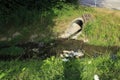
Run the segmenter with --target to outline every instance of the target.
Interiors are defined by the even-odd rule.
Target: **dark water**
[[[120,51],[120,46],[101,46],[91,45],[80,40],[66,39],[55,39],[57,40],[52,40],[52,41],[48,43],[40,42],[33,42],[21,43],[14,46],[24,49],[24,52],[22,54],[14,55],[16,56],[10,55],[8,55],[0,54],[0,60],[4,60],[17,59],[29,59],[33,58],[37,59],[35,58],[41,59],[39,58],[44,59],[45,59],[51,56],[59,56],[62,52],[64,50],[74,50],[72,51],[80,50],[84,52],[82,53],[84,53],[86,57],[92,57],[99,56],[110,53],[111,54],[115,54],[113,55],[117,54],[118,51]],[[11,46],[3,46],[5,47],[1,47],[0,51],[1,50],[5,48],[9,48]]]

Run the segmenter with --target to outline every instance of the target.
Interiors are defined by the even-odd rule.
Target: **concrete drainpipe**
[[[76,39],[79,34],[80,34],[83,27],[84,22],[83,18],[78,18],[74,19],[71,23],[71,24],[59,38],[69,38]]]

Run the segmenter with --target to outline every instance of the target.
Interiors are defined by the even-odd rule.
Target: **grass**
[[[88,23],[85,28],[85,34],[87,34],[88,38],[89,40],[90,38],[90,42],[91,44],[102,45],[108,46],[108,45],[112,46],[114,45],[118,46],[120,45],[119,41],[120,43],[120,34],[118,33],[120,29],[119,20],[120,22],[120,15],[116,15],[120,12],[112,11],[110,11],[108,10],[109,13],[107,13],[107,11],[104,11],[104,8],[102,14],[100,10],[100,13],[98,10],[100,9],[96,9],[96,14],[93,14],[97,17],[96,18],[93,22]],[[87,30],[88,29],[90,30]]]
[[[89,41],[88,43],[93,45],[106,46],[120,46],[120,32],[119,34],[120,28],[120,22],[119,24],[120,18],[120,11],[114,11],[106,9],[94,8],[78,6],[69,5],[65,5],[63,9],[59,10],[55,8],[54,8],[49,11],[45,11],[45,12],[41,14],[40,12],[34,11],[29,11],[25,10],[21,12],[16,12],[16,14],[13,14],[8,17],[8,24],[4,25],[7,27],[0,27],[0,37],[4,37],[11,38],[11,40],[9,41],[1,41],[0,44],[4,45],[5,44],[10,43],[8,44],[13,44],[21,42],[29,41],[32,34],[38,34],[38,37],[35,38],[34,41],[44,41],[49,42],[50,39],[55,37],[61,33],[69,26],[73,19],[80,17],[84,14],[88,13],[93,15],[93,20],[84,25],[84,29],[82,35],[83,36],[79,36],[79,39],[83,38],[87,38]],[[95,58],[91,58],[73,59],[67,62],[63,62],[60,58],[56,57],[54,57],[48,58],[44,60],[36,59],[32,59],[19,61],[19,60],[4,61],[0,61],[0,80],[93,80],[94,75],[96,74],[99,76],[100,80],[120,80],[119,74],[120,68],[120,52],[117,53],[117,55],[111,56],[107,55],[101,56]],[[13,46],[10,49],[0,50],[0,54],[4,54],[16,55],[21,54],[19,53],[23,51],[22,50]],[[14,37],[11,36],[16,32],[20,32],[22,34],[21,35]],[[23,20],[24,17],[24,21]]]
[[[0,54],[13,56],[21,55],[22,52],[23,54],[24,50],[23,49],[18,47],[12,46],[8,48],[4,48],[0,50]]]
[[[57,18],[56,22],[56,26],[54,27],[54,31],[58,33],[58,34],[64,32],[64,31],[68,26],[69,28],[69,26],[72,21],[73,20],[78,17],[80,17],[84,14],[91,14],[93,16],[93,20],[89,21],[86,25],[85,23],[83,33],[82,35],[84,35],[83,37],[88,39],[89,41],[88,43],[93,45],[108,46],[115,46],[113,45],[119,46],[120,44],[120,32],[119,34],[120,26],[120,22],[119,24],[120,18],[119,11],[114,11],[106,9],[95,8],[91,8],[83,7],[82,8],[74,9],[73,11],[69,12],[69,9],[68,11],[67,9],[67,13],[68,14],[64,14],[65,13],[64,11],[63,14],[64,16],[61,16]],[[80,35],[79,39],[82,38]],[[69,15],[70,14],[72,15]]]
[[[94,75],[98,75],[100,79],[101,80],[119,80],[120,78],[119,74],[120,66],[120,61],[119,56],[120,58],[120,52],[118,52],[118,55],[114,58],[112,58],[109,56],[108,55],[94,58],[76,59],[71,59],[71,60],[67,62],[63,62],[62,59],[53,57],[49,58],[45,60],[35,60],[11,61],[0,61],[0,79],[3,80],[93,80],[94,76]]]
[[[40,12],[35,10],[29,11],[28,10],[18,11],[18,12],[8,16],[8,24],[4,25],[7,27],[1,27],[0,32],[1,32],[0,37],[6,37],[8,41],[11,37],[11,42],[24,42],[29,40],[30,41],[39,41],[42,39],[46,39],[53,38],[57,36],[65,30],[75,18],[80,17],[84,14],[90,14],[93,16],[93,20],[87,23],[83,31],[83,37],[88,39],[90,44],[96,45],[113,46],[115,45],[118,46],[120,45],[120,33],[119,35],[120,27],[120,22],[119,24],[120,18],[120,12],[118,11],[114,11],[106,9],[94,8],[77,6],[69,5],[64,5],[64,7],[60,10],[53,8],[49,11]],[[15,32],[19,32],[21,35],[13,37],[11,36],[13,36]],[[37,35],[37,36],[31,39],[32,35]],[[13,19],[12,20],[12,21],[9,20]],[[47,35],[46,33],[47,31]]]

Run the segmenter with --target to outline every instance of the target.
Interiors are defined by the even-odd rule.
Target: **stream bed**
[[[114,55],[116,54],[120,51],[120,47],[118,46],[101,46],[91,45],[80,40],[68,39],[55,39],[48,43],[40,42],[30,42],[22,43],[14,45],[14,46],[18,48],[22,48],[23,50],[24,51],[16,55],[5,55],[3,52],[3,55],[0,51],[0,56],[0,60],[4,60],[19,59],[23,59],[21,60],[34,58],[37,59],[35,58],[41,59],[45,59],[52,56],[60,56],[60,54],[62,54],[65,50],[77,52],[78,51],[82,52],[84,55],[84,57],[94,57],[101,56],[107,54],[111,54],[109,55],[114,54]],[[12,46],[2,46],[1,45],[0,50],[1,52],[1,50],[10,48]],[[18,53],[17,50],[16,53]],[[10,51],[9,52],[10,54]]]

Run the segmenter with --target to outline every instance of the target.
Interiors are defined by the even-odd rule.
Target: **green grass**
[[[118,52],[118,54],[115,58],[111,58],[111,57],[107,55],[99,57],[93,58],[89,58],[75,59],[71,59],[71,60],[67,62],[63,62],[62,59],[53,57],[49,58],[45,60],[35,60],[11,61],[0,61],[0,79],[3,80],[93,80],[94,75],[98,75],[100,79],[101,80],[119,80],[120,78],[119,72],[120,68],[120,61],[119,56],[120,58],[120,52]]]
[[[90,14],[93,16],[93,20],[87,23],[84,27],[85,27],[83,31],[84,38],[87,38],[89,41],[89,43],[94,45],[115,46],[113,45],[119,46],[120,44],[120,32],[119,34],[120,28],[120,22],[119,24],[120,18],[120,11],[114,11],[106,9],[93,8],[87,7],[78,6],[68,5],[64,5],[62,9],[60,10],[56,8],[52,8],[52,9],[48,11],[40,12],[36,10],[26,10],[22,9],[22,10],[23,11],[19,10],[15,13],[8,16],[7,23],[0,27],[0,38],[4,37],[11,38],[10,42],[15,43],[29,41],[31,41],[31,36],[37,34],[37,38],[36,36],[33,40],[35,41],[39,41],[42,39],[48,39],[53,38],[57,36],[61,33],[69,26],[73,19],[80,17],[84,14]],[[15,32],[17,32],[21,33],[21,35],[13,37],[12,37]]]
[[[0,37],[4,37],[5,36],[8,38],[12,38],[10,41],[1,41],[0,43],[1,45],[8,44],[13,44],[21,42],[29,41],[31,35],[34,34],[38,34],[38,37],[34,39],[36,40],[34,41],[41,41],[49,42],[51,38],[56,38],[54,37],[62,32],[69,26],[73,19],[80,17],[84,14],[88,13],[93,15],[93,21],[88,22],[85,26],[83,32],[83,38],[87,38],[89,41],[88,43],[93,45],[106,46],[120,46],[120,22],[119,24],[120,18],[120,14],[119,16],[120,11],[113,11],[105,9],[94,8],[78,6],[69,5],[65,5],[61,10],[54,8],[49,11],[46,11],[42,13],[38,11],[31,11],[23,10],[11,15],[7,17],[8,19],[8,24],[4,25],[0,28]],[[64,62],[59,58],[53,57],[43,60],[34,59],[26,60],[19,61],[19,60],[4,61],[0,61],[0,80],[93,80],[94,75],[97,74],[100,78],[100,80],[120,80],[120,52],[118,52],[116,57],[112,58],[111,59],[109,55],[100,56],[95,58],[91,58],[73,59],[68,62]],[[0,54],[2,54],[19,55],[23,50],[15,47],[10,47],[12,48],[8,48],[1,50],[0,49]],[[22,34],[13,38],[12,35],[16,32],[20,32]]]
[[[73,20],[78,17],[80,17],[84,14],[91,14],[93,17],[93,19],[86,24],[84,25],[83,34],[84,35],[83,38],[87,38],[89,42],[88,43],[93,45],[108,46],[115,46],[113,45],[119,46],[120,44],[120,32],[119,34],[120,28],[120,22],[119,24],[120,18],[120,14],[119,16],[120,11],[114,11],[106,9],[93,8],[83,7],[79,7],[77,8],[72,8],[71,10],[71,8],[67,10],[62,10],[64,11],[60,13],[63,15],[57,17],[56,23],[57,27],[56,25],[53,30],[55,31],[53,32],[61,33],[69,26],[72,21]],[[78,38],[81,39],[81,36]]]
[[[3,54],[4,56],[7,55],[13,56],[17,56],[21,55],[24,51],[23,48],[15,47],[16,46],[12,46],[8,48],[4,48],[0,50],[0,55]]]
[[[112,12],[110,13],[106,14],[108,13],[98,14],[100,13],[95,14],[96,16],[96,17],[93,21],[88,23],[85,28],[85,32],[84,32],[90,41],[90,44],[97,45],[99,45],[110,46],[108,45],[112,46],[114,45],[119,46],[120,44],[120,34],[119,32],[120,28],[119,24],[120,18],[120,16],[117,16],[111,15],[116,12]]]

